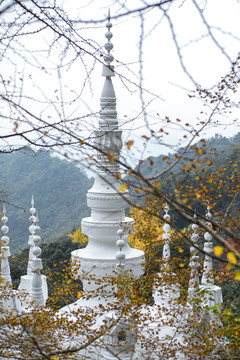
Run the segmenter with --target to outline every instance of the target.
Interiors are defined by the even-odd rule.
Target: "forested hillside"
[[[90,213],[86,203],[86,193],[93,183],[93,179],[89,179],[82,170],[69,161],[53,157],[46,151],[40,151],[36,153],[27,147],[24,151],[0,155],[0,181],[1,199],[6,199],[9,231],[9,235],[12,240],[11,249],[25,248],[27,244],[29,233],[28,228],[30,224],[28,220],[30,215],[29,211],[32,194],[34,195],[35,205],[39,213],[42,241],[48,241],[71,232],[74,228],[78,228],[82,218]],[[224,165],[228,166],[229,160],[238,161],[239,155],[240,132],[231,139],[226,138],[218,135],[204,143],[200,142],[194,147],[200,147],[205,151],[197,155],[204,158],[204,152],[211,152],[211,159],[207,156],[211,163],[206,170],[214,173],[215,169]],[[189,148],[184,157],[172,170],[174,175],[167,173],[161,177],[161,184],[169,193],[174,191],[175,177],[177,176],[179,181],[195,184],[196,180],[196,174],[187,171],[183,172],[183,165],[196,156],[195,148]],[[166,157],[161,155],[151,158],[153,165],[146,159],[141,166],[141,170],[145,175],[153,176],[166,167],[168,163],[173,162],[176,154],[170,154]],[[223,199],[222,205],[226,207],[227,199]]]
[[[42,151],[34,152],[29,148],[22,151],[18,151],[11,154],[0,154],[0,182],[1,198],[6,199],[9,231],[9,235],[12,240],[11,245],[11,249],[16,249],[26,247],[29,234],[29,209],[31,206],[31,198],[34,194],[35,206],[39,213],[42,241],[48,241],[70,232],[75,228],[79,227],[82,217],[86,216],[89,212],[86,203],[86,193],[93,183],[93,179],[89,179],[80,168],[66,160],[62,160],[56,157],[52,157],[48,151]]]
[[[200,196],[200,189],[207,188],[211,180],[213,185],[209,189],[210,191],[208,195],[210,200],[212,197],[212,204],[215,203],[214,199],[219,197],[219,193],[221,190],[221,195],[214,211],[224,213],[232,201],[232,197],[227,190],[229,184],[233,182],[234,172],[239,171],[240,148],[240,133],[229,139],[220,135],[218,135],[207,140],[201,140],[188,148],[186,151],[182,148],[177,152],[146,159],[136,171],[153,180],[159,181],[161,190],[170,196],[178,192],[187,203],[191,197],[190,192],[197,188]],[[130,176],[128,178],[130,191],[137,202],[142,201],[144,192],[140,193],[136,192],[136,189],[143,187],[140,180],[138,184],[135,177],[134,182]],[[238,189],[239,187],[238,178],[236,175],[235,186],[234,201],[231,205],[231,215],[235,217],[240,210],[240,201]],[[206,212],[206,206],[203,201],[198,201],[191,199],[191,206],[202,214]],[[177,213],[173,212],[172,216],[176,224],[179,228],[183,228],[189,224]],[[170,170],[163,172],[166,168],[175,164]]]
[[[183,163],[187,163],[190,159],[196,158],[196,154],[195,147],[200,148],[204,151],[199,153],[199,156],[204,157],[206,152],[209,159],[209,153],[211,155],[213,162],[213,166],[219,166],[236,148],[237,146],[239,150],[240,138],[240,132],[231,138],[227,138],[218,134],[211,138],[205,141],[200,141],[193,145],[188,148],[183,157],[182,160],[177,163],[172,170],[176,173],[177,172],[182,169]],[[141,170],[144,175],[153,176],[160,171],[165,169],[169,164],[166,162],[173,163],[176,159],[176,155],[180,155],[185,149],[181,148],[175,153],[170,153],[166,156],[164,155],[160,155],[155,157],[151,157],[152,162],[145,160],[141,166]]]

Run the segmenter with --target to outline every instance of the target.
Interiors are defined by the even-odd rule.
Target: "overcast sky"
[[[168,115],[173,121],[179,117],[183,123],[192,123],[195,127],[201,112],[206,110],[200,101],[189,97],[195,86],[182,69],[167,19],[162,17],[162,12],[157,9],[145,14],[143,51],[142,55],[143,87],[147,90],[144,94],[145,103],[152,102],[147,109],[149,122],[154,130],[158,130],[162,125],[161,119]],[[171,17],[177,41],[182,50],[182,58],[188,72],[201,87],[210,87],[217,83],[226,73],[230,68],[230,61],[207,35],[207,30],[202,21],[201,14],[197,12],[192,0],[181,1],[176,1],[169,14]],[[112,20],[112,24],[115,64],[116,73],[121,75],[132,82],[139,83],[139,48],[141,19],[136,13],[127,17]],[[204,0],[200,2],[204,16],[212,27],[213,34],[228,56],[235,60],[240,48],[239,30],[240,5],[237,0]],[[114,84],[118,104],[117,108],[120,121],[126,131],[125,140],[134,137],[135,143],[139,143],[136,137],[146,133],[145,121],[140,117],[134,122],[126,121],[138,115],[141,108],[138,88],[125,80],[123,84],[117,75],[114,79]],[[96,1],[83,0],[79,3],[73,0],[61,1],[71,18],[78,18],[82,20],[102,20],[110,7],[113,18],[125,10],[119,6],[119,1],[101,0]],[[40,71],[35,68],[25,64],[18,59],[15,64],[21,73],[24,68],[24,87],[30,93],[35,92],[40,94],[40,89],[44,89],[46,96],[58,96],[59,83],[50,71]],[[101,64],[96,64],[91,75],[92,87],[86,86],[81,94],[81,99],[66,110],[67,116],[74,115],[79,116],[90,111],[99,111],[99,100],[103,83],[101,75],[102,68]],[[81,92],[85,75],[77,62],[70,67],[63,69],[60,73],[60,80],[63,87],[66,91],[65,95],[70,97]],[[220,120],[227,125],[225,127],[213,128],[202,134],[208,136],[218,133],[230,136],[240,130],[236,125],[232,126],[233,119],[239,116],[239,110],[234,109],[233,113]],[[83,35],[95,40],[99,44],[104,44],[106,40],[104,36],[106,29],[101,21],[94,24],[86,24],[85,29],[81,30]],[[51,43],[51,37],[47,31],[36,42],[36,37],[28,37],[26,46],[33,51],[47,43]],[[57,51],[48,58],[37,53],[38,61],[47,67],[57,65],[59,60]],[[171,127],[165,143],[176,144],[183,134]],[[164,152],[168,152],[169,148],[164,148],[153,143],[148,149],[154,156]],[[125,3],[133,9],[142,6],[143,1],[137,0],[132,0]],[[7,72],[11,73],[11,69],[8,64]],[[48,109],[50,116],[52,111]]]
[[[169,26],[166,19],[161,20],[162,13],[156,10],[145,16],[144,28],[143,65],[144,87],[152,93],[158,95],[162,100],[154,100],[149,109],[149,113],[157,119],[156,113],[163,117],[168,116],[174,118],[184,119],[184,122],[196,122],[197,117],[203,109],[201,103],[188,96],[194,88],[192,83],[182,69],[172,37]],[[210,87],[217,83],[231,67],[229,60],[207,35],[207,28],[203,25],[201,17],[191,1],[177,1],[170,12],[178,42],[182,48],[183,60],[187,69],[196,82],[203,87]],[[213,33],[220,45],[232,59],[236,58],[240,48],[239,35],[240,4],[235,0],[228,0],[227,5],[225,0],[200,1],[203,7],[205,17],[210,25],[214,27]],[[112,21],[113,25],[112,32],[113,32],[114,56],[123,63],[129,64],[136,63],[128,66],[138,75],[139,68],[139,53],[138,49],[140,29],[140,17],[135,15]],[[139,112],[139,94],[131,95],[116,77],[114,81],[118,102],[118,109],[119,117],[124,119],[124,115],[130,117]],[[112,16],[116,16],[124,10],[119,10],[118,5],[111,6],[112,1],[92,2],[94,11],[89,14],[90,8],[79,9],[80,19],[101,19],[110,5]],[[101,92],[102,83],[98,79],[101,70],[98,65],[95,70],[93,86],[94,94],[93,98],[85,99],[94,107],[98,107],[98,97]],[[91,34],[99,43],[103,43],[103,31],[92,29]],[[229,136],[238,130],[237,126],[232,127],[224,128],[224,134]],[[115,63],[116,71],[128,76],[127,69]],[[142,1],[130,1],[132,8],[141,6]],[[223,133],[223,129],[211,129],[211,133],[218,132]],[[153,98],[146,95],[146,102]],[[235,112],[232,119],[236,116]]]

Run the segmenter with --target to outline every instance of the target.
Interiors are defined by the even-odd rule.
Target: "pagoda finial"
[[[203,268],[203,272],[201,281],[200,290],[204,292],[204,304],[208,306],[209,321],[218,321],[215,314],[212,310],[213,307],[218,306],[222,303],[222,291],[221,287],[214,285],[213,264],[212,258],[213,250],[212,236],[207,230],[204,235],[205,240],[203,249],[205,253]],[[212,215],[210,211],[210,207],[208,204],[207,208],[207,212],[205,216],[206,218],[206,225],[212,228],[212,222],[211,224]]]
[[[111,55],[111,51],[113,48],[113,44],[111,41],[111,39],[113,36],[112,32],[110,30],[112,27],[111,19],[110,15],[110,11],[109,9],[106,26],[107,28],[107,32],[105,33],[105,37],[106,37],[108,41],[105,43],[104,47],[107,52],[107,53],[104,54],[104,61],[106,65],[103,65],[103,70],[102,75],[105,76],[114,76],[114,67],[110,64],[113,62],[114,58],[112,54]]]
[[[6,234],[8,233],[9,229],[7,225],[6,224],[8,220],[7,216],[6,215],[6,209],[5,204],[4,202],[3,209],[3,215],[2,219],[3,225],[1,229],[4,235],[1,238],[2,245],[1,248],[1,269],[0,276],[2,279],[2,285],[7,285],[11,286],[12,284],[11,276],[10,272],[10,268],[9,264],[8,257],[11,256],[8,244],[10,239],[9,238]]]
[[[34,198],[32,195],[31,203],[31,207],[29,210],[31,214],[29,218],[30,223],[29,230],[30,233],[28,242],[29,246],[29,257],[28,261],[27,274],[22,276],[20,281],[19,290],[22,291],[25,296],[25,300],[22,300],[22,304],[23,308],[28,308],[30,300],[35,300],[35,304],[39,305],[44,305],[48,297],[48,290],[47,285],[46,276],[39,273],[42,268],[42,260],[37,258],[41,255],[41,250],[39,246],[38,246],[41,240],[40,236],[38,235],[40,231],[38,214],[34,205]],[[43,301],[42,298],[41,293],[43,293]]]
[[[32,194],[31,204],[33,208],[34,206],[34,198]]]
[[[197,231],[198,231],[199,226],[195,223],[193,223],[191,227],[192,227],[193,233],[191,237],[192,243],[193,243],[191,247],[190,248],[190,252],[191,258],[194,254],[195,256],[198,252],[198,248],[197,244],[196,244],[199,237],[199,235]],[[195,212],[194,217],[195,220],[197,217]]]
[[[166,222],[163,227],[163,229],[165,232],[165,234],[163,234],[164,245],[163,248],[163,260],[166,264],[167,263],[169,258],[170,258],[170,248],[169,243],[171,238],[171,234],[169,232],[171,229],[171,227],[169,223],[171,218],[170,219],[169,210],[170,210],[168,205],[166,203],[164,209],[165,213],[165,216],[164,214],[163,218]]]
[[[42,277],[40,271],[42,268],[42,259],[38,258],[41,254],[41,249],[39,245],[41,241],[41,237],[39,236],[40,228],[38,224],[39,222],[38,212],[36,218],[35,235],[33,236],[33,240],[34,246],[32,252],[35,258],[32,260],[33,270],[31,293],[31,301],[34,301],[34,306],[41,306],[45,305],[44,295],[43,294],[43,290]]]
[[[118,126],[116,106],[116,97],[111,77],[115,76],[114,70],[114,66],[112,64],[114,58],[111,52],[113,48],[113,45],[110,39],[114,36],[110,30],[112,26],[110,15],[110,10],[108,14],[106,26],[108,31],[104,34],[107,41],[104,46],[105,51],[104,56],[104,61],[102,74],[105,78],[105,80],[101,96],[100,103],[101,107],[99,124],[102,129],[109,131],[111,128],[116,129]]]
[[[117,234],[119,237],[119,238],[116,242],[116,244],[119,249],[116,254],[116,258],[119,262],[118,265],[120,268],[124,268],[125,265],[122,262],[125,258],[126,257],[124,252],[123,249],[123,248],[125,244],[125,240],[123,239],[124,231],[121,229],[120,228],[117,232]]]
[[[31,204],[31,208],[29,210],[31,214],[31,215],[29,218],[29,220],[31,224],[29,227],[29,231],[31,235],[30,234],[28,242],[29,248],[29,256],[28,263],[27,274],[30,275],[32,274],[32,261],[34,257],[32,251],[34,246],[33,239],[35,232],[36,215],[35,217],[36,210],[34,206],[34,198],[32,194]]]
[[[196,243],[199,237],[199,235],[197,231],[198,229],[198,225],[194,223],[192,226],[193,233],[191,237],[193,244],[190,248],[190,261],[189,266],[191,270],[188,292],[188,299],[191,299],[196,296],[197,289],[199,286],[199,280],[198,269],[200,266],[199,260],[199,256],[197,255],[198,251],[197,245]],[[194,218],[196,218],[196,214],[194,214]]]
[[[104,60],[108,67],[111,68],[111,65],[110,65],[114,58],[113,57],[111,53],[110,53],[113,48],[113,45],[111,41],[110,41],[113,36],[112,32],[109,30],[112,28],[112,24],[110,20],[111,20],[110,14],[110,10],[109,8],[106,26],[108,30],[105,34],[105,38],[106,37],[108,41],[104,46],[105,50],[107,50],[107,54],[104,55]],[[112,76],[114,75],[109,75]]]
[[[3,246],[7,246],[9,242],[10,239],[9,238],[6,234],[8,233],[9,229],[7,225],[6,224],[8,220],[7,216],[6,215],[6,209],[5,204],[4,202],[3,209],[3,214],[2,221],[4,224],[1,228],[1,229],[4,234],[1,239],[2,240],[2,244]]]
[[[213,271],[213,267],[211,254],[213,253],[213,245],[211,241],[212,240],[212,236],[209,232],[205,232],[204,237],[205,240],[203,249],[206,254],[205,255],[203,269],[203,273],[201,283],[204,284],[210,283],[214,283]],[[208,204],[207,208],[207,212],[205,216],[207,221],[206,220],[206,225],[210,227],[212,226],[211,222],[209,221],[212,219],[212,215],[210,211],[210,207]]]

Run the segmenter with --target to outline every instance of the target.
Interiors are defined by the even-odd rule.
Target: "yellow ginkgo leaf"
[[[219,257],[222,255],[223,251],[224,250],[222,246],[215,246],[214,249],[214,254]]]
[[[236,279],[234,280],[240,281],[240,270],[238,270],[234,278]]]
[[[132,146],[134,142],[135,141],[131,140],[126,143],[128,149],[130,149],[131,145]]]
[[[237,263],[237,260],[234,254],[235,253],[230,252],[227,254],[227,258],[230,263],[234,265]]]
[[[128,185],[124,184],[119,187],[119,191],[124,192],[126,192],[127,186]]]
[[[82,297],[83,293],[81,291],[77,293],[77,297],[78,299]]]

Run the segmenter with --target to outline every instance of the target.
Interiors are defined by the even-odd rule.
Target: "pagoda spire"
[[[200,290],[204,294],[203,305],[207,307],[207,312],[208,316],[207,317],[209,321],[219,321],[212,309],[217,305],[219,307],[222,302],[222,288],[214,284],[213,265],[212,256],[213,250],[212,236],[207,230],[204,235],[205,241],[203,251],[204,249],[205,255],[203,267],[203,272],[201,281],[201,285],[199,286]],[[206,225],[212,227],[211,221],[212,217],[210,210],[210,206],[208,204],[207,211],[205,216],[207,221],[206,220]]]
[[[205,240],[203,249],[205,253],[202,278],[201,280],[201,284],[205,285],[209,283],[214,284],[213,270],[213,266],[211,254],[213,254],[213,245],[211,241],[212,240],[212,236],[209,232],[205,232],[204,237]],[[213,225],[211,223],[212,215],[210,211],[210,207],[208,205],[207,210],[207,212],[205,216],[207,221],[206,220],[206,224],[210,227]]]
[[[190,259],[189,266],[191,270],[189,283],[188,292],[188,298],[189,300],[193,298],[197,295],[197,289],[199,286],[199,279],[198,270],[200,266],[198,251],[197,241],[199,237],[198,230],[198,225],[194,223],[192,226],[193,233],[191,237],[193,244],[190,248]],[[194,218],[196,218],[196,214],[194,214]]]
[[[32,260],[33,269],[32,270],[32,280],[30,298],[31,302],[34,302],[33,306],[41,306],[45,305],[46,301],[46,299],[44,299],[43,286],[42,278],[41,274],[42,266],[42,259],[38,258],[41,254],[41,249],[39,245],[41,241],[41,237],[39,235],[40,230],[39,223],[39,218],[37,213],[36,220],[35,230],[35,234],[33,237],[33,241],[34,247],[33,245],[32,253],[34,257]]]
[[[163,257],[164,266],[166,267],[168,263],[168,259],[170,258],[170,247],[169,243],[171,239],[171,235],[169,232],[171,229],[171,227],[169,223],[171,218],[170,219],[169,211],[170,209],[168,205],[166,203],[164,209],[165,213],[163,217],[166,222],[163,227],[165,234],[163,234],[164,245],[163,248],[163,252],[162,259]]]
[[[118,266],[123,269],[125,265],[124,264],[122,261],[124,261],[125,257],[125,252],[124,254],[123,248],[125,244],[125,240],[123,239],[124,233],[125,232],[121,229],[119,229],[117,233],[119,236],[119,238],[116,242],[116,244],[119,250],[117,251],[116,255],[116,259],[118,262]]]
[[[171,218],[169,214],[170,209],[167,202],[164,207],[164,211],[165,213],[163,217],[166,223],[162,226],[165,233],[163,234],[162,239],[164,243],[163,247],[161,272],[157,274],[155,281],[153,285],[153,290],[152,295],[154,300],[154,304],[156,307],[163,306],[170,309],[173,305],[175,300],[180,296],[179,287],[178,281],[175,273],[171,271],[169,262],[171,254],[170,249],[171,234],[170,233],[171,228],[170,223]]]
[[[8,233],[9,229],[7,225],[6,224],[8,220],[7,216],[6,215],[6,209],[5,204],[4,202],[3,211],[3,215],[2,219],[3,225],[1,229],[4,235],[1,238],[2,245],[1,248],[1,272],[0,277],[2,280],[2,285],[12,286],[12,282],[8,257],[11,256],[8,244],[10,240],[8,236],[6,234]]]
[[[19,288],[18,289],[23,293],[22,300],[22,308],[26,308],[31,300],[31,296],[32,288],[33,277],[36,278],[36,263],[40,264],[41,260],[40,262],[37,255],[36,257],[35,251],[36,245],[35,241],[38,236],[38,232],[41,230],[38,224],[39,220],[37,214],[36,216],[37,211],[35,207],[35,202],[32,194],[30,213],[31,214],[29,218],[30,223],[29,230],[30,233],[28,242],[29,246],[29,256],[27,270],[27,274],[22,276],[21,276]],[[47,280],[45,275],[40,275],[41,277],[43,292],[44,304],[48,297],[48,291]],[[40,269],[37,269],[38,273],[40,272]]]
[[[29,211],[30,211],[31,215],[29,218],[29,220],[31,224],[29,227],[29,231],[31,235],[29,235],[28,246],[29,244],[29,257],[28,262],[27,273],[28,275],[32,275],[33,271],[32,261],[34,258],[34,256],[32,252],[34,245],[33,240],[35,232],[35,228],[36,216],[35,217],[36,210],[34,206],[34,198],[32,194],[31,207]]]
[[[111,39],[114,36],[110,30],[112,28],[112,24],[110,20],[110,9],[108,15],[106,26],[108,31],[104,34],[107,39],[107,43],[105,43],[104,47],[107,52],[104,56],[104,60],[105,64],[103,64],[102,76],[104,76],[105,80],[101,96],[100,103],[101,107],[99,125],[109,131],[111,127],[118,126],[116,106],[116,97],[111,77],[115,76],[114,70],[114,66],[111,64],[114,59],[111,53],[113,46]]]
[[[4,202],[3,211],[3,215],[2,219],[3,225],[1,229],[4,235],[1,238],[1,252],[0,259],[1,257],[0,279],[1,279],[0,286],[1,293],[0,296],[0,304],[1,310],[7,310],[6,314],[4,312],[0,312],[0,318],[4,317],[8,312],[9,311],[19,313],[21,312],[21,305],[19,299],[19,295],[18,291],[12,289],[12,282],[10,269],[9,262],[8,258],[11,256],[8,244],[10,240],[7,234],[9,230],[8,226],[6,225],[8,218],[6,215],[6,208]]]

